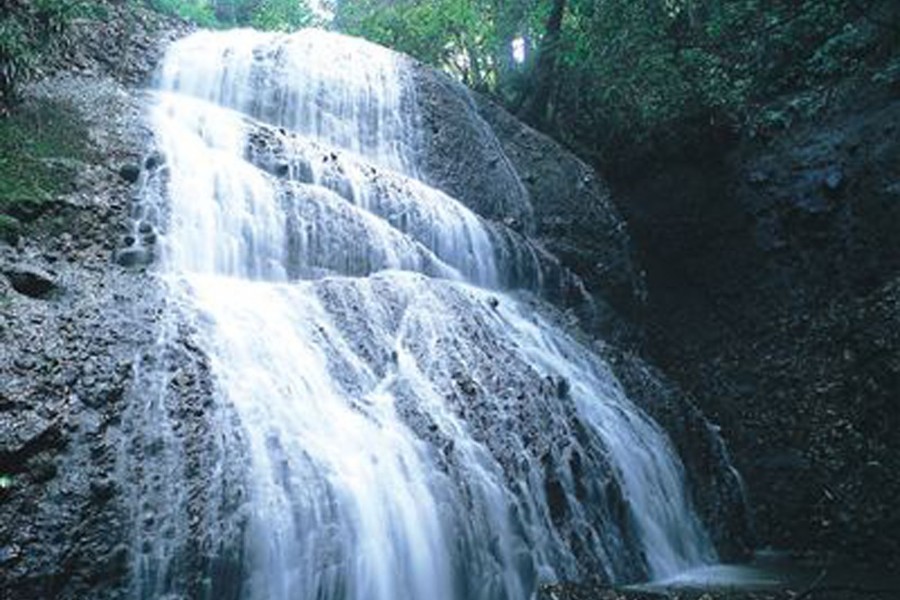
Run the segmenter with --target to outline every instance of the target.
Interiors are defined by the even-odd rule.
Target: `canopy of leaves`
[[[624,144],[638,144],[653,132],[674,122],[714,123],[740,127],[748,121],[756,103],[793,88],[824,86],[868,64],[898,56],[900,29],[900,2],[885,0],[527,0],[512,2],[501,0],[340,0],[335,7],[335,27],[403,51],[451,73],[473,88],[491,94],[507,107],[591,157],[603,158]],[[550,31],[553,6],[565,9],[559,31]],[[512,50],[515,44],[525,51],[516,59]],[[537,58],[542,53],[553,58],[543,64]],[[539,97],[537,111],[528,103]]]
[[[317,18],[306,0],[146,0],[152,8],[167,14],[175,15],[205,27],[215,28],[236,27],[252,27],[263,30],[290,31],[317,24]]]
[[[499,0],[437,0],[426,2],[411,0],[341,0],[336,5],[334,26],[343,32],[363,37],[411,55],[425,62],[447,70],[471,87],[485,91],[501,89],[501,77],[513,77],[516,67],[511,43],[515,40],[530,41],[538,38],[549,7],[539,0],[522,0],[518,2]]]

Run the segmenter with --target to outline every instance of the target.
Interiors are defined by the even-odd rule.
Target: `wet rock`
[[[561,483],[553,477],[549,477],[545,479],[545,493],[551,516],[554,522],[562,522],[565,518],[568,511],[568,505],[564,489]]]
[[[132,184],[137,182],[140,176],[141,170],[139,165],[128,163],[120,167],[118,173],[121,178],[127,182]]]
[[[758,170],[752,170],[747,176],[747,182],[758,185],[766,183],[770,180],[770,177],[765,171],[756,169]]]
[[[96,409],[102,408],[115,403],[121,400],[125,392],[124,388],[120,385],[110,384],[105,383],[98,386],[92,378],[85,378],[83,382],[88,391],[82,399],[86,406]]]
[[[606,184],[591,168],[548,137],[528,127],[488,100],[472,94],[443,75],[423,67],[416,67],[414,74],[424,130],[422,170],[432,184],[457,198],[481,216],[497,221],[531,239],[536,239],[542,247],[583,280],[588,290],[613,307],[602,317],[582,315],[583,325],[608,337],[623,335],[617,315],[639,312],[645,296],[642,276],[637,268],[630,237]]]
[[[77,184],[49,202],[22,203],[22,215],[28,222],[28,236],[20,236],[15,249],[0,242],[0,457],[0,598],[128,598],[126,553],[117,553],[116,546],[132,543],[133,533],[127,509],[113,500],[119,489],[108,485],[111,472],[123,473],[121,484],[137,495],[152,488],[137,481],[148,466],[143,455],[124,442],[123,429],[137,427],[128,417],[133,371],[124,365],[153,345],[160,313],[152,278],[110,267],[116,237],[138,231],[135,221],[129,221],[129,181],[140,181],[141,167],[156,172],[146,160],[125,166],[122,162],[145,153],[151,142],[142,118],[146,108],[142,94],[128,85],[144,86],[165,45],[158,41],[184,28],[138,6],[103,2],[106,19],[76,19],[66,34],[71,42],[42,54],[41,75],[21,89],[22,103],[51,102],[79,114],[89,131],[93,153],[78,165]],[[31,302],[17,297],[21,290],[55,300],[51,302]],[[73,293],[46,292],[52,282]],[[153,211],[145,205],[137,212],[140,219]],[[190,451],[193,457],[207,440],[197,442]],[[119,459],[126,461],[125,471],[116,471]],[[82,75],[73,71],[72,64],[83,65]],[[96,403],[97,408],[87,407],[80,398]],[[24,265],[27,275],[12,273]],[[144,381],[141,393],[153,389]],[[200,480],[191,489],[205,486]]]
[[[893,100],[844,88],[848,94],[821,119],[794,128],[762,144],[751,140],[709,146],[689,161],[646,159],[660,168],[616,180],[615,190],[647,268],[649,296],[647,348],[655,360],[719,424],[753,501],[753,520],[764,543],[785,547],[811,547],[830,552],[840,549],[877,561],[899,553],[900,523],[892,515],[900,488],[900,476],[885,477],[874,485],[864,465],[871,460],[896,464],[898,420],[892,406],[899,385],[890,365],[898,362],[897,317],[885,306],[897,306],[895,283],[900,267],[900,204],[890,187],[900,180],[900,144],[897,137],[884,137],[883,129],[900,126],[900,104]]]
[[[115,260],[118,264],[125,267],[136,267],[147,266],[153,263],[154,257],[152,251],[142,247],[130,247],[117,251]]]
[[[101,503],[109,500],[116,494],[116,485],[114,481],[110,479],[103,479],[90,482],[90,489],[93,501]]]
[[[32,456],[42,451],[59,447],[64,441],[58,422],[50,421],[32,412],[0,414],[0,472],[13,473],[23,469],[27,460]]]
[[[829,192],[833,194],[838,192],[843,186],[845,182],[845,177],[842,169],[837,166],[831,166],[826,171],[824,175],[823,184],[827,192]]]
[[[21,550],[19,546],[15,545],[8,545],[6,546],[0,546],[0,565],[6,566],[18,560],[21,555]]]
[[[48,298],[51,294],[59,289],[55,279],[53,276],[40,268],[32,265],[16,265],[6,269],[4,273],[14,289],[18,292],[22,294],[33,298],[44,299]]]
[[[57,474],[57,467],[53,459],[48,456],[43,456],[29,461],[28,472],[31,481],[37,484],[43,484],[55,478]]]
[[[147,157],[144,162],[144,168],[148,171],[152,171],[165,163],[165,156],[161,152],[157,151],[152,151]]]
[[[0,242],[4,242],[10,245],[15,246],[18,242],[20,238],[22,227],[20,221],[12,216],[4,215],[0,215]]]

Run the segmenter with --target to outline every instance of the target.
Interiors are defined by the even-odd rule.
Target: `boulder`
[[[3,273],[16,291],[22,294],[33,298],[42,299],[46,299],[59,289],[54,276],[36,266],[25,264],[10,266]]]

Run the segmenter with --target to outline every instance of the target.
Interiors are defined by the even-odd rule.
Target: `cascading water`
[[[167,170],[158,190],[168,217],[164,262],[174,297],[194,319],[222,400],[235,408],[249,445],[247,519],[238,597],[256,599],[516,599],[532,597],[539,581],[599,576],[612,580],[667,576],[714,558],[714,551],[691,508],[680,463],[663,431],[628,400],[606,363],[548,321],[535,315],[535,297],[501,293],[502,287],[546,285],[539,251],[501,226],[484,221],[450,197],[422,182],[417,169],[415,100],[403,58],[369,43],[315,30],[282,35],[235,31],[195,34],[168,49],[152,119]],[[139,586],[146,597],[178,592],[165,576],[165,551],[156,550],[153,581]]]

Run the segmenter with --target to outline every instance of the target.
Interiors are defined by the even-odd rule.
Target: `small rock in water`
[[[147,170],[152,170],[165,163],[165,158],[163,154],[158,151],[153,151],[145,160],[144,165]]]
[[[134,183],[138,181],[140,174],[140,167],[137,165],[129,163],[124,165],[119,169],[119,173],[120,177],[129,183]]]
[[[146,266],[152,264],[153,260],[153,256],[151,252],[139,247],[129,247],[118,252],[116,256],[116,262],[120,265],[125,267]]]

